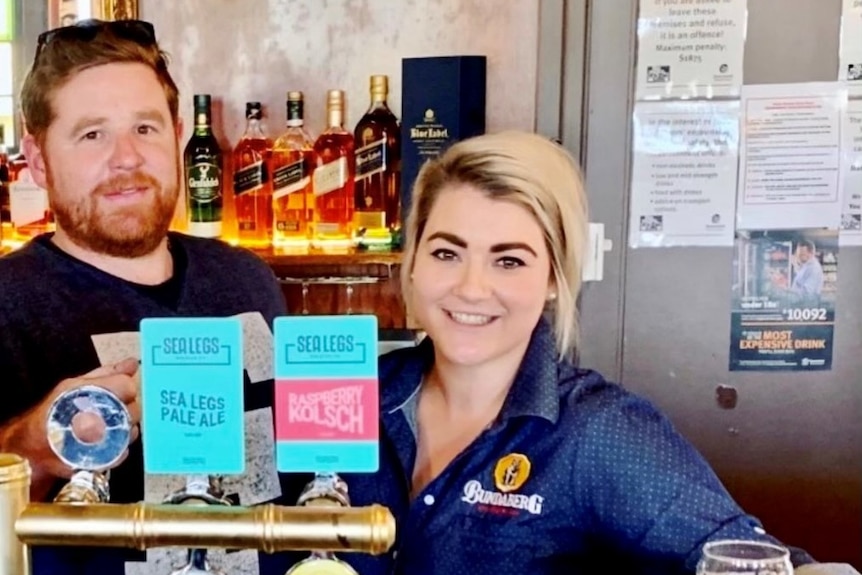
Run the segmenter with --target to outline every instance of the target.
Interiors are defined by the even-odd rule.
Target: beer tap
[[[211,567],[207,560],[206,549],[188,549],[188,563],[184,566],[171,572],[171,575],[197,575],[201,574],[220,575],[224,575],[224,573]]]
[[[347,483],[336,473],[316,473],[313,479],[307,484],[298,498],[297,505],[301,507],[350,507],[350,502]],[[316,551],[311,553],[309,557],[293,566],[285,575],[357,575],[356,571],[347,563],[340,560],[330,551]]]
[[[202,506],[214,505],[221,506],[230,506],[231,502],[225,497],[222,485],[222,477],[213,475],[187,475],[184,487],[167,496],[163,502],[164,504]],[[199,548],[188,548],[187,564],[173,571],[170,575],[188,575],[204,573],[219,575],[223,575],[221,571],[214,568],[210,565],[207,556],[207,549]]]
[[[223,481],[221,476],[211,475],[189,475],[185,477],[185,486],[164,498],[163,504],[212,505],[219,505],[230,506],[231,502],[225,497],[222,485]]]

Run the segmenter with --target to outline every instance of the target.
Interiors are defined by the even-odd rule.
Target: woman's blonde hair
[[[561,358],[574,356],[578,340],[577,301],[581,283],[581,272],[586,250],[588,222],[587,200],[580,169],[573,157],[561,146],[539,135],[525,132],[509,131],[473,137],[454,144],[438,158],[427,162],[420,171],[412,191],[411,207],[404,228],[404,254],[401,275],[402,293],[410,314],[412,285],[411,276],[415,262],[416,252],[431,212],[441,191],[453,185],[466,184],[483,191],[492,199],[511,202],[523,207],[531,213],[542,230],[550,258],[552,279],[556,289],[556,297],[548,308],[556,339],[557,350]]]

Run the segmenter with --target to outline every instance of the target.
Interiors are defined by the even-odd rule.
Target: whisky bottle
[[[8,162],[9,178],[8,190],[11,231],[10,235],[13,242],[25,242],[43,233],[53,231],[54,227],[53,215],[50,209],[47,191],[36,183],[33,179],[25,156],[21,152]]]
[[[375,75],[370,78],[371,103],[368,110],[355,127],[356,163],[355,190],[355,214],[354,219],[359,242],[363,244],[391,244],[393,239],[400,236],[400,206],[401,144],[400,127],[396,117],[387,105],[388,87],[388,77],[384,75]]]
[[[258,102],[247,102],[246,107],[247,126],[244,134],[235,147],[233,153],[235,205],[239,245],[258,249],[270,247],[272,240],[273,208],[272,204],[273,198],[272,179],[270,175],[270,165],[273,142],[264,133],[261,123],[262,117],[262,105]]]
[[[274,142],[272,159],[273,177],[273,204],[275,224],[273,242],[276,247],[305,247],[308,242],[314,203],[312,176],[315,166],[314,141],[304,127],[303,93],[298,91],[290,91],[287,96],[287,130]]]
[[[211,96],[207,94],[195,94],[194,98],[195,130],[187,143],[184,153],[185,179],[187,186],[187,216],[189,221],[188,232],[191,235],[216,238],[222,234],[223,181],[222,179],[223,161],[221,149],[211,129]]]
[[[5,144],[5,126],[0,123],[0,243],[2,243],[4,232],[8,235],[11,230],[4,230],[4,228],[11,228],[11,222],[9,187],[10,175],[9,171],[7,150]]]
[[[314,145],[316,167],[313,176],[313,191],[315,199],[314,214],[314,244],[320,247],[343,247],[352,244],[352,222],[354,210],[354,178],[355,170],[354,139],[352,134],[344,129],[344,92],[340,90],[329,90],[327,94],[327,129],[319,135]]]

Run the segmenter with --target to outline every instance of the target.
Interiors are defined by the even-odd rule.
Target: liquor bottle
[[[7,150],[5,144],[5,126],[0,123],[0,247],[2,247],[2,242],[4,235],[4,231],[8,235],[11,231],[3,228],[9,228],[11,223],[9,188],[10,175],[9,171]]]
[[[320,247],[336,247],[349,246],[352,242],[352,222],[354,210],[354,178],[355,170],[354,139],[352,134],[344,129],[344,92],[340,90],[329,90],[327,94],[327,129],[319,135],[314,145],[316,160],[316,167],[313,176],[313,191],[315,199],[314,214],[314,243]]]
[[[312,176],[315,166],[314,141],[304,127],[303,93],[298,91],[290,91],[287,96],[287,130],[274,142],[272,159],[273,175],[273,204],[275,224],[273,241],[276,247],[302,247],[308,243],[314,200],[312,184]]]
[[[370,244],[391,244],[393,239],[399,237],[400,223],[401,136],[399,122],[387,105],[388,87],[388,77],[384,75],[373,75],[370,79],[371,104],[368,110],[355,127],[356,163],[355,190],[355,224],[360,242]]]
[[[53,215],[50,209],[48,194],[46,190],[35,183],[31,175],[27,160],[22,152],[8,161],[9,179],[8,189],[11,227],[10,239],[14,242],[25,242],[43,233],[53,231],[54,227]]]
[[[222,179],[223,161],[221,149],[212,132],[211,123],[211,96],[207,94],[196,94],[194,98],[195,130],[187,143],[184,153],[185,179],[187,186],[187,216],[189,221],[188,232],[191,235],[216,238],[222,234],[223,181]]]
[[[273,208],[273,192],[270,165],[273,141],[265,135],[261,124],[262,116],[262,105],[258,102],[247,102],[246,108],[247,129],[233,150],[234,182],[234,193],[239,245],[251,248],[265,248],[270,246],[272,242]]]

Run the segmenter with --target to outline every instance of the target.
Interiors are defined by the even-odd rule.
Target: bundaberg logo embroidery
[[[511,453],[498,460],[493,472],[493,477],[496,491],[489,491],[484,489],[480,481],[474,480],[468,481],[465,485],[461,500],[471,505],[487,506],[486,510],[505,508],[516,510],[525,510],[532,514],[540,514],[543,506],[544,497],[538,494],[526,495],[513,493],[524,485],[529,477],[531,469],[531,463],[525,455],[515,453]]]

